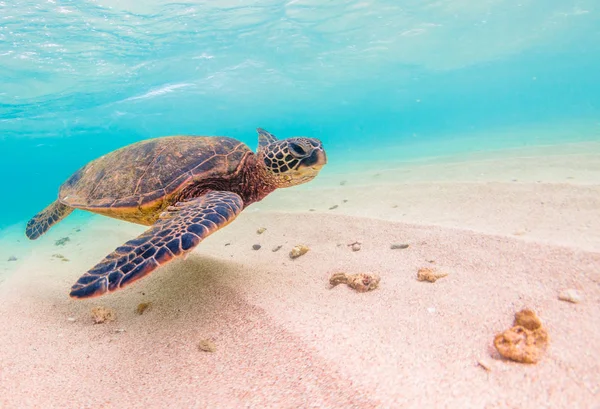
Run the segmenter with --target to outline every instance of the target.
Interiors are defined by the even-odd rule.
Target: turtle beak
[[[305,167],[309,167],[314,170],[319,171],[327,163],[327,159],[326,155],[324,151],[320,149],[314,149],[310,156],[303,160],[302,163]]]

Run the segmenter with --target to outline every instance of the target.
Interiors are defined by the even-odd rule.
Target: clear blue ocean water
[[[173,134],[228,135],[256,147],[256,127],[262,127],[279,136],[306,135],[318,137],[325,143],[331,163],[351,165],[354,160],[376,161],[390,145],[401,147],[417,143],[426,148],[387,159],[407,160],[436,151],[435,147],[455,144],[456,151],[574,140],[600,139],[600,3],[596,0],[511,0],[359,1],[269,0],[255,1],[77,0],[0,0],[0,173],[1,177],[0,228],[23,222],[56,198],[58,186],[84,163],[121,146],[147,138]],[[538,127],[564,131],[545,135],[517,131]],[[465,144],[463,134],[473,135]]]

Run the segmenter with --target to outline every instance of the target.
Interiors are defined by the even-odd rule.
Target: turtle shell
[[[142,141],[121,148],[92,161],[80,169],[64,182],[59,191],[59,200],[69,206],[102,213],[143,212],[148,209],[160,209],[166,198],[197,181],[210,178],[229,178],[236,173],[243,159],[251,150],[244,144],[234,139],[225,137],[179,136],[169,136]]]

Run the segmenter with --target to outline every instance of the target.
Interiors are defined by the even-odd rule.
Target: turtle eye
[[[292,142],[293,143],[289,143],[289,148],[292,153],[293,154],[297,156],[306,156],[307,154],[306,150],[301,146],[297,144]]]

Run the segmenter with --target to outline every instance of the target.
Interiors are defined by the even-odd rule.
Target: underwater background
[[[600,4],[595,0],[565,1],[553,0],[313,1],[189,1],[185,2],[116,0],[82,1],[41,0],[35,1],[0,1],[0,176],[3,194],[0,203],[0,228],[23,222],[56,198],[58,187],[69,175],[90,160],[129,143],[148,138],[174,134],[225,135],[235,137],[256,148],[256,127],[263,127],[278,136],[309,135],[323,140],[331,163],[322,173],[355,169],[361,162],[406,160],[463,151],[600,139]]]

